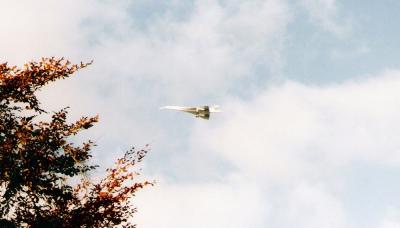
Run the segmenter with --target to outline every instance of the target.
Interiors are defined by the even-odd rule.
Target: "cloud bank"
[[[179,190],[179,184],[162,182],[159,187],[164,194],[151,205],[143,206],[143,215],[154,210],[167,215],[156,218],[157,224],[166,223],[170,227],[180,224],[191,224],[195,227],[218,227],[222,224],[232,227],[355,227],[362,222],[357,217],[357,212],[350,210],[354,202],[348,197],[351,192],[356,192],[362,199],[365,191],[362,187],[351,189],[351,181],[348,177],[353,175],[355,164],[381,165],[399,167],[400,161],[399,151],[400,145],[398,138],[400,126],[396,118],[400,112],[400,71],[388,71],[381,74],[362,81],[350,81],[342,84],[327,86],[309,86],[289,81],[281,85],[272,87],[250,101],[227,99],[223,105],[225,112],[220,116],[216,116],[213,123],[209,124],[198,123],[191,137],[191,149],[193,157],[189,162],[197,163],[217,154],[234,168],[227,172],[215,173],[203,172],[210,179],[218,179],[218,185],[199,185],[194,183]],[[367,219],[371,228],[383,221],[383,227],[398,224],[392,216],[377,214]],[[201,167],[193,166],[188,172],[200,172],[212,168],[210,162]],[[391,204],[391,197],[382,197],[379,207]],[[357,178],[368,178],[369,173],[358,174]],[[172,214],[180,215],[176,220],[167,216]],[[144,197],[143,202],[152,197],[150,192]],[[186,199],[183,195],[187,192],[194,197]],[[232,208],[241,208],[235,211],[236,215],[230,215]],[[208,205],[206,210],[200,206],[205,203]],[[364,200],[368,200],[368,195],[364,195]],[[220,214],[213,210],[224,211]],[[174,202],[181,205],[174,207]],[[220,223],[214,221],[225,221]]]

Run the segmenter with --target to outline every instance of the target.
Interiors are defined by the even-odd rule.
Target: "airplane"
[[[210,117],[210,113],[216,113],[221,112],[218,105],[215,105],[211,107],[207,106],[190,107],[172,106],[166,106],[159,108],[162,110],[164,109],[181,111],[189,113],[194,114],[196,118],[200,118],[207,119],[207,121]]]

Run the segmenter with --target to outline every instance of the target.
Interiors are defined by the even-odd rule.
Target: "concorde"
[[[210,117],[210,113],[216,113],[221,112],[218,105],[213,105],[215,106],[206,106],[190,107],[172,106],[165,106],[160,108],[160,109],[164,109],[181,111],[189,113],[194,114],[196,118],[200,118],[207,119],[207,121]]]

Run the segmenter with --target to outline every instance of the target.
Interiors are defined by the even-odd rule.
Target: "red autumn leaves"
[[[72,123],[67,122],[67,108],[61,110],[52,114],[49,121],[38,121],[38,116],[46,115],[46,111],[41,108],[35,92],[50,82],[68,77],[77,71],[91,64],[72,64],[64,59],[44,58],[38,62],[30,62],[24,65],[23,69],[5,64],[0,64],[0,223],[5,222],[16,226],[27,225],[33,227],[43,227],[51,224],[60,227],[99,227],[119,225],[133,228],[132,215],[136,210],[132,203],[132,198],[136,191],[152,183],[146,181],[142,182],[135,182],[135,177],[139,174],[135,170],[135,165],[142,160],[148,150],[131,150],[126,152],[123,158],[117,160],[114,167],[107,170],[106,176],[98,183],[93,183],[87,179],[85,174],[96,167],[89,164],[93,142],[89,140],[81,145],[75,145],[69,141],[69,137],[91,127],[98,121],[98,117],[83,117]],[[70,184],[71,178],[80,176],[82,180],[79,184],[75,185]]]

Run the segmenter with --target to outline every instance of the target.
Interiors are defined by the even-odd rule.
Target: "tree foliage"
[[[134,227],[129,219],[136,210],[132,205],[132,198],[137,190],[153,183],[147,182],[135,182],[134,178],[138,175],[133,166],[141,161],[149,149],[127,151],[123,158],[117,160],[114,167],[107,170],[107,175],[98,183],[92,183],[84,175],[96,167],[88,164],[94,143],[90,140],[80,145],[75,145],[67,139],[83,130],[90,128],[98,121],[98,117],[83,117],[73,123],[67,123],[68,107],[53,113],[49,122],[37,121],[37,117],[49,113],[41,108],[35,93],[50,82],[68,77],[77,71],[90,65],[91,63],[72,64],[64,59],[48,58],[43,58],[38,62],[30,62],[24,65],[23,69],[14,66],[10,67],[7,63],[0,64],[0,225],[4,226],[12,224],[16,226],[41,227],[108,227],[120,224],[127,227]],[[76,185],[69,184],[72,177],[81,177],[80,183]]]

